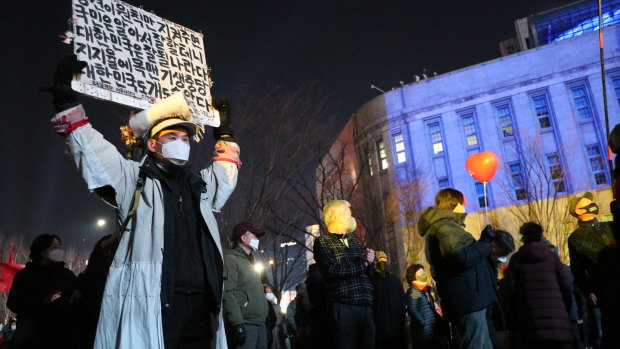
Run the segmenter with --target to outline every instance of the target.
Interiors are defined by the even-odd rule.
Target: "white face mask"
[[[58,262],[63,261],[63,256],[64,254],[62,249],[54,249],[56,250],[52,250],[49,254],[49,256],[48,258],[53,261]]]
[[[172,163],[179,166],[183,165],[188,162],[190,151],[190,146],[179,139],[164,144],[157,142],[162,145],[162,151],[161,155],[167,159]]]
[[[507,256],[503,256],[505,257],[499,257],[497,258],[499,262],[504,263],[506,263],[508,259]]]
[[[266,293],[266,299],[271,302],[274,302],[276,299],[276,297],[274,293]]]
[[[257,239],[254,239],[250,240],[249,244],[252,249],[256,251],[259,247],[259,240]]]

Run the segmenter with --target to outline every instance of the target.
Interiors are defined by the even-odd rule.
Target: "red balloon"
[[[489,182],[494,176],[497,170],[498,166],[498,157],[492,152],[486,151],[479,153],[470,155],[466,161],[466,167],[470,175],[474,178],[480,182]]]

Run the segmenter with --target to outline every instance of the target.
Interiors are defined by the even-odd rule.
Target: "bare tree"
[[[507,211],[511,217],[499,217],[495,215],[492,220],[502,226],[508,225],[517,228],[524,223],[529,221],[538,223],[544,228],[546,237],[557,247],[561,258],[564,262],[568,262],[567,241],[567,235],[562,225],[568,214],[568,190],[566,174],[566,163],[572,160],[568,158],[564,158],[561,151],[550,154],[545,154],[539,137],[527,139],[519,154],[518,160],[502,164],[508,176],[505,180],[499,182],[508,199],[507,203],[511,208]],[[570,145],[565,144],[563,154],[570,154]],[[505,224],[498,223],[503,220]]]
[[[391,189],[387,206],[386,215],[390,217],[394,220],[400,217],[402,228],[402,237],[406,252],[405,265],[418,264],[425,264],[424,252],[425,240],[418,232],[417,225],[423,210],[421,200],[430,184],[426,172],[419,166],[412,170],[403,169],[404,173]],[[405,272],[403,267],[403,277]]]
[[[300,197],[297,184],[308,182],[313,173],[313,168],[320,158],[321,150],[330,138],[331,131],[335,129],[332,118],[327,115],[326,97],[312,84],[293,90],[276,87],[242,94],[243,105],[233,111],[234,125],[241,125],[236,132],[242,151],[243,166],[240,171],[238,185],[229,202],[218,219],[223,232],[222,237],[225,246],[229,241],[229,235],[235,223],[247,220],[270,233],[261,239],[261,245],[268,255],[267,260],[273,260],[276,274],[268,275],[279,300],[282,293],[300,281],[296,275],[305,273],[305,261],[302,257],[305,250],[305,226],[315,223],[307,218],[306,203],[314,202],[314,198]],[[295,252],[289,248],[280,248],[281,243],[295,241],[303,251]],[[292,264],[290,258],[296,258]]]

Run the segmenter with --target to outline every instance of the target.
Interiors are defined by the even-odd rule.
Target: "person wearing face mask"
[[[328,326],[332,332],[331,339],[335,342],[326,346],[332,348],[353,348],[357,349],[374,348],[375,344],[375,328],[372,307],[374,296],[374,291],[370,278],[374,270],[373,265],[375,254],[374,250],[362,247],[353,233],[356,228],[356,221],[352,216],[349,202],[342,200],[334,200],[326,204],[323,211],[327,233],[321,235],[315,240],[313,248],[314,257],[327,283],[327,311],[331,322]]]
[[[216,142],[213,160],[202,159],[203,170],[194,169],[188,161],[193,138],[199,131],[190,102],[182,92],[178,92],[131,116],[128,125],[122,128],[125,142],[133,147],[135,160],[126,158],[93,127],[71,86],[71,80],[78,76],[87,63],[78,61],[75,54],[61,59],[54,76],[53,101],[57,113],[52,119],[53,129],[64,138],[68,156],[80,172],[88,188],[116,210],[119,228],[110,241],[117,246],[107,274],[94,348],[168,349],[191,346],[227,348],[221,313],[223,286],[223,253],[214,212],[219,212],[236,186],[239,163],[239,149],[230,126],[230,106],[227,101],[213,98],[213,113],[219,112],[221,124],[212,131]],[[136,158],[137,153],[146,154]]]
[[[578,220],[578,228],[568,237],[568,246],[570,258],[570,266],[578,286],[588,301],[588,308],[595,310],[598,306],[601,316],[602,337],[601,342],[602,348],[620,348],[620,342],[620,304],[618,297],[620,278],[620,267],[618,263],[618,251],[613,232],[613,222],[599,222],[597,218],[600,209],[597,204],[593,202],[593,195],[589,191],[583,194],[573,198],[569,204],[569,213]]]
[[[14,348],[18,349],[35,348],[77,348],[77,337],[72,329],[75,324],[74,320],[76,312],[71,297],[76,287],[76,276],[68,269],[64,267],[61,239],[57,235],[43,234],[36,237],[33,241],[30,248],[30,262],[16,274],[7,301],[7,307],[17,314],[19,324],[15,333]]]
[[[454,324],[457,348],[490,349],[492,345],[490,340],[486,318],[486,308],[497,301],[495,283],[489,275],[488,259],[492,251],[491,242],[496,235],[490,226],[485,227],[478,242],[465,229],[465,197],[460,191],[450,188],[439,190],[435,198],[435,206],[429,207],[422,212],[418,225],[418,232],[426,239],[426,258],[431,267],[431,274],[436,283],[436,288],[444,315]]]
[[[248,222],[241,222],[233,227],[231,239],[234,247],[224,253],[224,298],[223,311],[231,348],[256,349],[254,348],[266,349],[268,341],[267,335],[266,322],[269,310],[267,297],[264,290],[261,273],[257,269],[253,252],[259,249],[259,239],[266,233]]]
[[[440,347],[440,333],[441,317],[435,307],[435,302],[432,295],[432,288],[428,282],[428,276],[424,268],[421,264],[414,264],[407,268],[406,275],[409,288],[406,295],[407,303],[407,312],[410,317],[410,330],[411,338],[414,348],[425,349],[436,348]]]
[[[376,335],[376,344],[375,349],[393,348],[398,349],[405,348],[406,345],[404,324],[406,311],[406,301],[405,294],[402,283],[398,277],[390,273],[387,255],[382,251],[376,251],[375,256],[375,272],[371,278],[374,290],[374,298],[373,309],[375,321]]]
[[[281,327],[283,322],[280,305],[277,302],[277,298],[274,293],[273,288],[269,285],[265,285],[264,288],[265,294],[268,304],[268,314],[266,322],[266,326],[268,343],[267,347],[271,349],[279,349],[284,347],[282,339],[282,334]]]
[[[488,263],[491,281],[496,286],[495,288],[499,301],[490,305],[487,309],[486,315],[489,334],[493,349],[502,349],[502,340],[497,330],[500,330],[502,335],[506,334],[505,322],[501,305],[501,299],[498,288],[498,283],[499,263],[507,263],[509,254],[514,253],[515,247],[514,240],[511,234],[502,230],[495,230],[495,236],[491,243],[492,251],[489,257]]]

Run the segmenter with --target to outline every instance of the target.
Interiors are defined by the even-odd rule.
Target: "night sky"
[[[386,91],[402,82],[408,83],[425,68],[440,74],[499,57],[498,42],[513,36],[513,21],[528,15],[571,2],[564,0],[494,0],[318,1],[312,0],[264,1],[128,1],[171,21],[204,33],[207,62],[212,66],[215,83],[211,94],[228,97],[235,104],[244,103],[237,98],[239,89],[256,89],[274,85],[294,88],[316,82],[330,97],[331,112],[341,116],[342,124],[367,101],[379,93],[370,89],[371,83]],[[71,15],[71,2],[67,0],[20,0],[2,2],[0,29],[4,39],[0,68],[3,80],[0,84],[0,114],[2,118],[0,149],[2,175],[0,183],[0,234],[23,234],[27,242],[40,233],[56,233],[70,243],[90,249],[97,238],[111,231],[110,225],[101,229],[94,224],[98,218],[112,219],[112,209],[90,194],[65,157],[62,139],[52,131],[49,120],[54,114],[50,95],[38,91],[38,87],[50,85],[55,65],[59,59],[72,52],[72,46],[63,44],[57,36],[66,30],[66,21]],[[118,127],[127,122],[128,109],[83,97],[85,107],[93,125],[119,147]],[[232,123],[242,123],[245,116],[238,116]],[[249,145],[240,134],[242,148]]]

